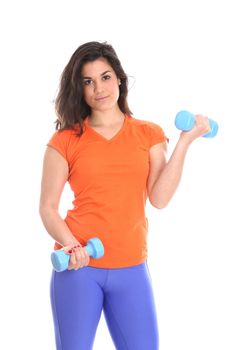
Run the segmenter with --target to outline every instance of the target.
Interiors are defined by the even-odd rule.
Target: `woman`
[[[161,127],[152,122],[134,118],[127,104],[128,80],[114,49],[108,43],[89,42],[78,47],[65,68],[61,77],[60,87],[55,103],[57,115],[56,130],[49,141],[44,158],[40,205],[40,214],[46,229],[55,241],[55,249],[63,249],[71,255],[68,270],[60,273],[53,271],[51,281],[51,300],[57,349],[68,350],[88,350],[92,349],[98,323],[103,310],[108,327],[116,348],[120,350],[158,350],[158,331],[154,298],[147,263],[147,239],[148,223],[145,214],[146,197],[155,208],[164,208],[172,197],[180,181],[185,156],[191,142],[210,130],[208,118],[198,115],[193,129],[188,132],[181,132],[178,142],[168,162],[166,160],[166,149],[167,139]],[[58,212],[59,202],[66,180],[74,193],[73,208],[67,211],[66,219],[62,219]],[[105,252],[103,257],[98,259],[90,259],[84,247],[92,236],[100,238],[104,246]]]

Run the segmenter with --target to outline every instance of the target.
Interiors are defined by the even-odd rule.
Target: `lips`
[[[94,100],[99,101],[106,99],[108,96],[102,96],[104,97],[99,97]]]

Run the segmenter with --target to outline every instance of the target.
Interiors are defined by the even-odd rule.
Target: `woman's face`
[[[92,110],[101,111],[110,109],[115,108],[119,97],[119,85],[120,81],[117,77],[114,71],[106,59],[101,58],[94,61],[84,64],[81,74],[82,75],[83,93],[85,101],[90,107]]]

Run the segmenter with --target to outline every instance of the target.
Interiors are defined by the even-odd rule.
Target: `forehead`
[[[94,61],[88,62],[83,65],[82,70],[81,72],[82,76],[90,76],[92,77],[101,75],[104,72],[108,70],[109,71],[113,71],[112,67],[111,66],[106,59],[102,58],[99,58]]]

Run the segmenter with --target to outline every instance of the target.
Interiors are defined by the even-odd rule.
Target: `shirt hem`
[[[112,263],[106,264],[108,263],[104,264],[104,263],[100,265],[101,264],[96,264],[94,260],[89,263],[88,267],[101,268],[106,269],[110,268],[111,269],[124,268],[128,268],[130,267],[139,265],[147,261],[147,257],[148,256],[144,257],[144,258],[131,263],[124,263],[110,264]]]

